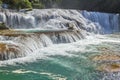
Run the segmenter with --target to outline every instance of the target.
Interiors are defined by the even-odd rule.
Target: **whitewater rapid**
[[[0,12],[0,22],[3,22],[12,29],[8,30],[1,30],[0,33],[0,69],[1,67],[0,74],[0,79],[3,78],[1,79],[12,80],[8,77],[13,77],[17,79],[22,79],[23,76],[24,80],[28,79],[28,74],[30,78],[30,79],[47,80],[47,79],[56,80],[119,80],[120,77],[119,72],[113,73],[114,72],[110,72],[98,71],[97,68],[103,64],[108,64],[108,63],[93,61],[92,59],[94,56],[101,55],[108,53],[113,55],[118,54],[119,54],[120,50],[120,37],[119,33],[117,34],[112,34],[120,31],[119,18],[119,14],[112,14],[96,12],[92,12],[76,10],[53,9],[45,9],[41,10],[35,9],[34,10],[26,12],[27,13],[14,12],[10,12],[8,11],[4,12]],[[120,63],[119,61],[115,62],[110,61],[109,64]],[[105,53],[101,49],[106,50]]]
[[[95,35],[97,36],[92,37],[94,36],[88,36],[87,39],[85,39],[75,42],[67,44],[60,44],[50,45],[50,46],[37,49],[35,49],[35,51],[31,53],[26,54],[26,56],[21,58],[12,59],[10,60],[0,61],[0,66],[14,65],[15,67],[18,63],[21,64],[26,64],[27,62],[31,63],[29,62],[34,62],[41,59],[46,60],[53,59],[50,57],[54,56],[58,56],[56,55],[60,56],[73,57],[79,57],[80,53],[94,52],[98,52],[98,51],[91,47],[92,48],[87,49],[88,46],[95,45],[99,45],[105,43],[113,43],[120,44],[120,39],[118,38],[112,38],[107,36]],[[85,57],[83,56],[83,58],[87,58]],[[74,54],[77,53],[79,54]]]
[[[11,28],[16,29],[28,29],[32,28],[45,29],[50,29],[54,30],[59,29],[66,29],[71,26],[74,26],[75,29],[80,29],[85,30],[89,32],[102,33],[110,33],[115,32],[120,30],[119,25],[119,14],[102,13],[98,12],[92,12],[76,10],[72,10],[56,9],[41,9],[43,10],[35,9],[31,10],[33,11],[29,11],[25,13],[15,12],[3,11],[5,12],[0,12],[0,22],[3,22]]]
[[[32,11],[28,11],[27,13],[13,12],[6,11],[4,12],[0,12],[0,22],[2,22],[4,23],[12,29],[15,29],[15,31],[22,31],[19,35],[15,36],[14,34],[10,35],[12,31],[10,32],[8,31],[9,34],[5,35],[7,36],[4,36],[7,31],[3,33],[1,33],[2,35],[0,38],[0,43],[2,47],[5,50],[2,50],[0,56],[2,61],[3,60],[18,58],[23,57],[30,55],[34,53],[39,53],[37,52],[41,49],[44,49],[44,47],[48,47],[47,48],[52,45],[60,44],[77,42],[83,39],[87,39],[88,36],[94,36],[98,34],[102,34],[109,33],[119,32],[120,27],[119,26],[119,14],[112,14],[95,12],[91,12],[75,10],[54,9],[45,9],[41,10],[37,9],[33,9]],[[44,31],[48,30],[48,32],[46,33],[35,33],[33,32],[38,30],[44,30]],[[67,30],[65,31],[57,32],[53,32],[57,30]],[[25,31],[25,35],[24,33]]]

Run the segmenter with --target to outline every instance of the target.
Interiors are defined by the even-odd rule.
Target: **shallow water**
[[[112,34],[110,35],[99,35],[92,37],[87,37],[87,39],[81,40],[77,42],[65,44],[60,44],[52,45],[48,47],[42,48],[34,53],[35,54],[30,54],[25,57],[21,58],[14,59],[5,61],[0,61],[0,80],[41,80],[120,80],[120,74],[119,72],[115,73],[103,72],[96,70],[96,66],[100,64],[96,62],[94,62],[91,60],[91,56],[101,54],[101,51],[97,48],[105,47],[110,49],[118,53],[120,53],[120,35],[118,34]]]

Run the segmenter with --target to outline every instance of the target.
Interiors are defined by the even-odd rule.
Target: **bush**
[[[3,2],[4,3],[9,5],[9,8],[16,9],[21,9],[28,8],[32,8],[32,6],[31,2],[28,1],[30,0],[2,0]]]
[[[32,8],[32,7],[31,3],[27,0],[20,0],[20,2],[18,4],[20,9],[28,8]]]

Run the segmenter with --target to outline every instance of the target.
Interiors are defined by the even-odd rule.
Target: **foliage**
[[[2,3],[2,1],[0,0],[0,6]]]
[[[20,9],[27,8],[32,8],[32,7],[31,3],[27,0],[20,0],[18,4],[18,8]]]
[[[12,9],[19,9],[30,8],[34,7],[32,8],[40,8],[38,9],[43,8],[47,8],[45,7],[49,5],[50,7],[53,3],[57,3],[61,1],[62,0],[0,0],[0,4],[2,4],[2,2],[9,5],[8,7]]]
[[[2,2],[9,5],[9,8],[16,9],[31,8],[32,8],[32,6],[30,2],[28,1],[30,0],[1,0]]]

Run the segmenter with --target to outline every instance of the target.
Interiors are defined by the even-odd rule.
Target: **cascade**
[[[93,12],[82,11],[83,16],[87,19],[93,22],[98,26],[101,26],[103,30],[104,33],[108,33],[119,32],[120,28],[119,19],[119,14],[113,14],[107,13]]]
[[[0,12],[0,22],[4,22],[5,24],[11,28],[15,29],[18,28],[18,29],[21,28],[25,28],[26,29],[30,27],[33,28],[35,27],[35,20],[33,16],[24,14],[20,13],[22,14],[14,12],[13,12],[6,11],[8,12]]]
[[[62,29],[68,29],[68,27],[75,27],[73,28],[78,29],[85,30],[89,32],[94,32],[99,33],[101,29],[99,26],[97,26],[92,22],[84,18],[82,14],[81,15],[80,11],[74,10],[67,10],[57,9],[59,10],[55,9],[49,9],[39,10],[35,9],[32,11],[30,11],[26,13],[9,12],[9,11],[4,12],[0,12],[0,22],[4,22],[5,24],[11,28],[16,29],[28,29],[33,28],[46,29],[50,29],[54,30],[59,29],[57,30]]]
[[[35,52],[40,50],[40,48],[49,46],[54,44],[65,43],[69,43],[77,41],[85,37],[81,34],[83,33],[78,32],[74,31],[76,32],[70,31],[62,31],[60,32],[45,32],[47,33],[43,32],[41,33],[25,34],[26,33],[22,34],[24,33],[20,34],[20,33],[18,34],[14,32],[14,34],[8,35],[11,33],[7,34],[3,32],[2,33],[0,37],[0,60],[6,60],[15,58],[19,57],[23,57],[27,55],[35,53]]]
[[[0,55],[0,60],[4,60],[11,59],[19,57],[23,57],[30,54],[34,53],[40,50],[40,48],[49,46],[55,44],[64,43],[68,43],[75,42],[81,39],[85,38],[92,33],[96,34],[109,33],[118,31],[119,26],[118,21],[119,23],[119,15],[117,14],[109,14],[105,13],[91,12],[75,10],[71,10],[53,9],[45,9],[41,10],[35,9],[32,11],[28,11],[27,13],[9,12],[10,11],[4,12],[0,12],[0,22],[3,22],[8,26],[13,29],[15,29],[13,31],[11,30],[0,31]],[[39,32],[42,30],[43,30],[43,32]],[[116,24],[117,22],[117,26]]]

